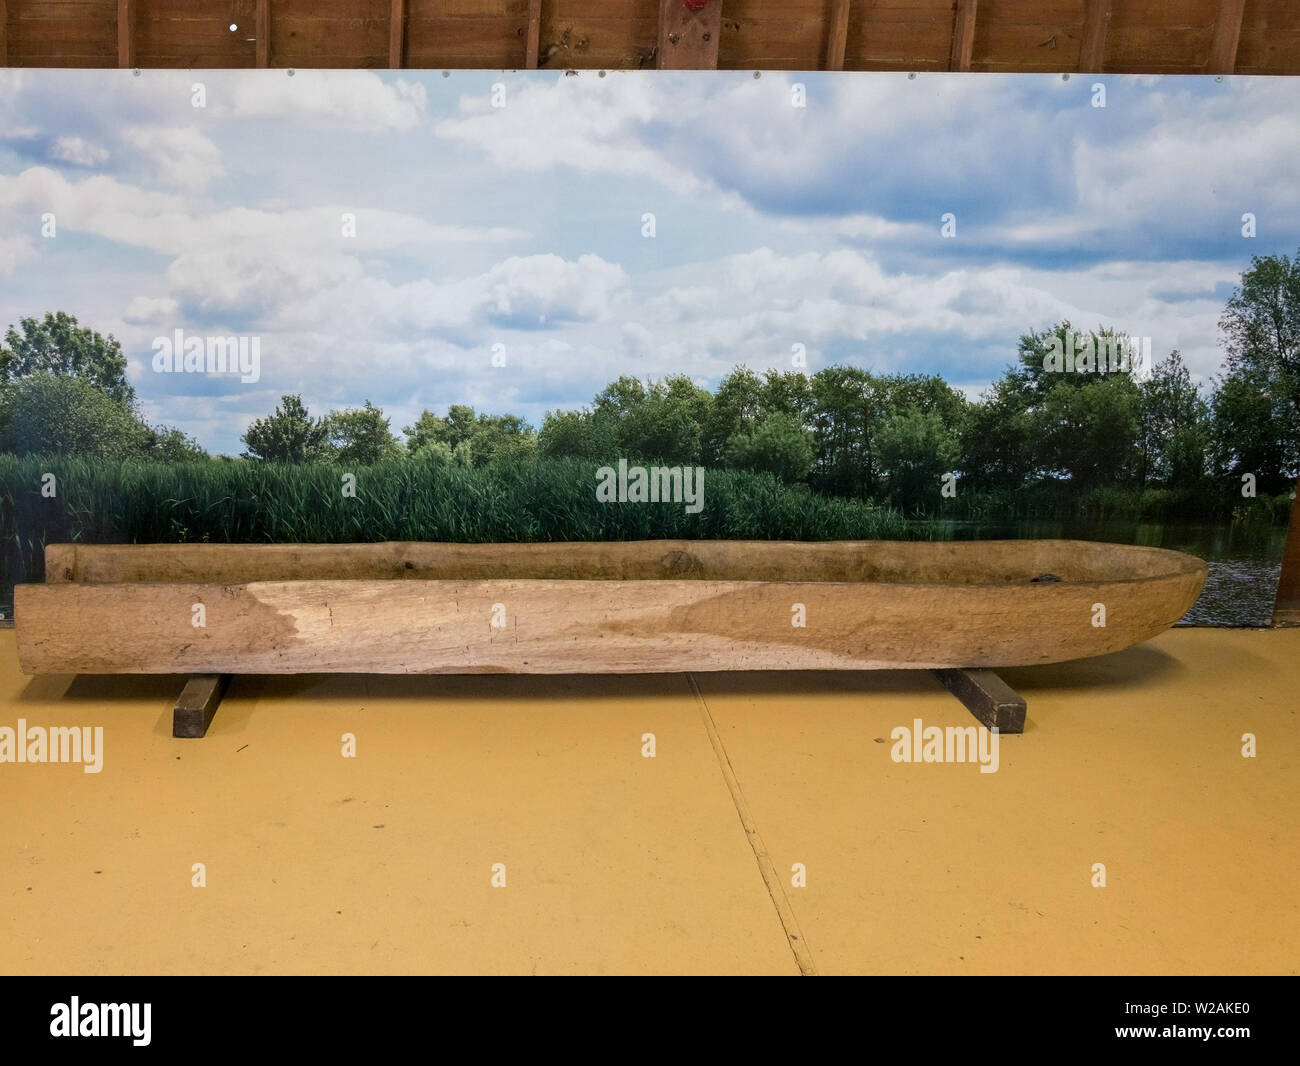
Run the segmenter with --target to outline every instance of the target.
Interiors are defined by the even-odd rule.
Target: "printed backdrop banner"
[[[703,72],[0,71],[0,612],[11,618],[13,583],[41,579],[43,544],[65,541],[593,540],[666,536],[793,539],[1074,537],[1178,547],[1210,560],[1212,577],[1187,622],[1256,625],[1269,619],[1300,455],[1300,88],[1292,79]],[[616,472],[656,463],[682,468],[693,498],[637,501]]]

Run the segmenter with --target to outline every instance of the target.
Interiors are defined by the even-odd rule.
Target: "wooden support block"
[[[997,727],[1000,734],[1023,733],[1027,703],[993,671],[980,669],[945,669],[935,671],[936,675],[948,690],[960,700],[981,724],[991,729]]]
[[[229,684],[230,674],[216,675],[201,675],[190,677],[174,707],[173,724],[173,738],[201,738],[205,735],[220,702]]]
[[[660,0],[657,63],[659,69],[690,70],[717,69],[721,23],[722,0],[676,0]]]

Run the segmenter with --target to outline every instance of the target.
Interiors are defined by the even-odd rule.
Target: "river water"
[[[1006,522],[980,521],[936,521],[929,524],[936,539],[970,540],[1067,538],[1133,544],[1179,550],[1206,560],[1210,571],[1202,594],[1178,625],[1253,627],[1270,625],[1286,536],[1286,527],[1248,523],[1208,525],[1127,521],[1043,520],[1037,519]]]

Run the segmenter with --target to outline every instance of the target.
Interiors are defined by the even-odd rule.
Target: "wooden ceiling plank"
[[[401,69],[404,61],[405,29],[406,13],[405,0],[391,0],[389,44],[389,69]]]
[[[118,68],[130,68],[134,66],[133,39],[134,0],[117,0]]]
[[[7,7],[6,0],[0,0],[0,67],[4,67],[8,65],[7,51]]]
[[[1103,73],[1106,38],[1112,13],[1112,0],[1086,0],[1083,30],[1078,67],[1078,72],[1095,73]]]
[[[539,64],[539,49],[541,14],[541,0],[529,0],[529,13],[526,42],[525,69],[536,69]]]
[[[717,69],[720,32],[722,0],[703,0],[702,5],[693,10],[686,0],[659,0],[659,27],[657,51],[658,69],[688,70]],[[701,0],[690,0],[690,4],[700,5]]]
[[[831,0],[830,19],[825,66],[826,71],[843,71],[847,39],[850,8],[850,0]]]
[[[955,0],[952,42],[949,61],[949,69],[955,71],[969,71],[971,67],[978,0]]]
[[[1237,54],[1245,4],[1245,0],[1219,0],[1206,72],[1212,74],[1230,74],[1235,71]]]
[[[267,68],[270,64],[270,0],[257,0],[256,15],[256,67],[261,68]]]

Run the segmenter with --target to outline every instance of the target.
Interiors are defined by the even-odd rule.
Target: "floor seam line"
[[[801,975],[814,977],[817,973],[811,952],[786,895],[783,882],[771,860],[753,819],[731,763],[703,694],[693,674],[687,671],[684,675],[699,707],[708,735],[738,816],[754,855],[769,896],[776,910],[789,946],[793,953]]]

